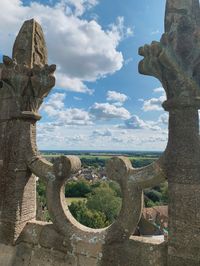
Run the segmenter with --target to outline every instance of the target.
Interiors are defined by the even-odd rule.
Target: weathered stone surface
[[[16,247],[6,245],[2,244],[0,244],[0,266],[11,266],[15,265],[13,264],[16,256]]]
[[[32,266],[38,265],[41,266],[68,266],[77,265],[76,262],[73,257],[63,253],[54,250],[48,249],[43,248],[39,246],[31,246],[27,244],[22,243],[16,247],[17,249],[16,255],[13,264],[7,265],[10,266],[16,265],[25,266],[29,265]]]
[[[13,50],[13,59],[6,56],[3,57],[3,64],[0,64],[0,148],[0,158],[1,162],[0,181],[0,241],[4,243],[13,243],[18,237],[27,221],[35,219],[36,203],[36,181],[29,168],[27,159],[37,154],[36,140],[36,122],[40,117],[38,114],[38,110],[43,100],[55,83],[55,78],[52,76],[56,66],[47,66],[47,61],[46,48],[42,31],[38,23],[33,20],[25,22],[16,40]]]
[[[96,256],[91,256],[82,252],[88,248],[83,245],[83,250],[78,248],[75,253],[70,253],[67,248],[61,252],[57,249],[51,248],[47,248],[40,245],[29,242],[24,243],[22,239],[20,243],[14,247],[0,244],[0,266],[14,266],[16,265],[25,266],[29,265],[34,266],[36,265],[41,266],[65,266],[92,266],[99,265],[99,260],[102,255],[102,251],[97,241],[95,247],[96,251],[91,253]],[[113,265],[112,260],[118,263],[114,265],[126,266],[132,266],[136,265],[147,266],[166,266],[166,244],[160,243],[160,241],[150,241],[149,238],[138,238],[134,238],[129,240],[126,244],[117,250],[117,253],[114,245],[113,250],[111,253],[109,260],[105,262],[105,266]],[[55,242],[54,235],[49,234],[48,239]],[[38,227],[38,224],[34,225]]]
[[[43,33],[41,26],[33,19],[32,20],[26,21],[23,25],[16,39],[14,44],[12,57],[16,60],[17,64],[24,64],[29,67],[31,68],[35,65],[42,66],[46,65],[48,63],[47,54],[47,50]]]
[[[118,243],[114,243],[112,244],[112,248],[108,249],[110,250],[110,255],[105,261],[103,257],[103,260],[101,265],[110,266],[116,265],[125,266],[138,266],[136,265],[145,266],[166,266],[167,264],[167,247],[166,243],[158,241],[159,242],[152,242],[154,241],[148,238],[136,237],[131,237],[131,239],[127,241],[122,245]]]
[[[146,45],[139,50],[140,55],[144,56],[144,60],[140,61],[139,68],[140,73],[153,76],[159,79],[162,84],[167,96],[167,100],[163,104],[164,109],[169,111],[169,137],[167,147],[162,160],[163,164],[169,183],[169,229],[168,252],[168,265],[178,266],[187,265],[200,265],[200,233],[199,229],[200,223],[199,195],[200,189],[200,162],[199,125],[198,109],[200,109],[200,9],[198,0],[168,0],[166,4],[165,27],[165,32],[162,37],[160,42],[153,42],[150,46]]]

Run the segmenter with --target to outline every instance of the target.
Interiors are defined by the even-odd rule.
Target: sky
[[[167,132],[168,116],[161,106],[165,96],[162,86],[155,78],[138,74],[138,63],[142,59],[138,54],[138,48],[155,40],[159,40],[163,32],[165,0],[142,0],[138,1],[128,0],[53,0],[1,0],[0,49],[0,55],[11,55],[13,42],[24,20],[35,18],[42,26],[45,36],[48,49],[49,64],[57,64],[56,77],[56,85],[44,102],[40,110],[42,118],[37,127],[37,141],[39,149],[56,150],[102,150],[161,151],[165,149],[167,141]]]

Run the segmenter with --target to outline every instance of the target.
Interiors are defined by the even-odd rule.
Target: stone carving
[[[25,22],[21,28],[17,37],[14,44],[12,57],[16,60],[18,64],[23,64],[31,68],[33,68],[35,64],[41,67],[45,66],[47,63],[47,50],[43,33],[41,26],[35,21],[33,19]]]
[[[13,59],[6,56],[3,57],[3,62],[0,66],[0,133],[1,137],[0,142],[0,156],[1,160],[0,183],[0,229],[0,237],[3,243],[13,242],[19,235],[25,223],[35,217],[35,179],[31,174],[28,164],[29,158],[38,154],[35,141],[36,133],[35,123],[39,119],[38,110],[44,98],[55,84],[55,79],[53,75],[55,69],[55,65],[47,66],[47,52],[42,30],[39,24],[33,20],[25,22],[16,39],[13,50]]]
[[[55,84],[55,78],[53,74],[56,68],[56,65],[47,66],[47,54],[46,47],[42,31],[40,25],[33,20],[24,23],[16,39],[13,50],[13,59],[6,56],[3,57],[3,64],[0,64],[1,75],[0,94],[0,99],[2,100],[2,104],[0,108],[0,118],[5,120],[25,116],[34,116],[39,119],[37,112],[44,99]]]
[[[167,97],[167,102],[164,103],[164,108],[169,109],[173,105],[177,106],[182,105],[192,106],[196,105],[199,106],[199,102],[200,90],[199,86],[200,56],[199,52],[200,38],[200,24],[199,17],[200,19],[199,5],[198,1],[187,1],[182,0],[178,1],[167,1],[165,24],[165,32],[162,37],[160,42],[154,42],[150,45],[146,45],[139,49],[139,54],[144,56],[144,60],[140,61],[139,68],[140,73],[153,76],[160,80],[165,90]]]
[[[139,49],[139,54],[145,57],[139,64],[140,73],[153,76],[160,80],[166,93],[167,99],[163,104],[164,109],[169,112],[169,138],[167,147],[163,157],[161,167],[165,172],[169,182],[169,228],[168,251],[168,265],[200,265],[200,246],[196,243],[200,243],[200,235],[196,225],[200,225],[199,217],[200,213],[196,203],[200,199],[195,192],[200,191],[200,178],[199,173],[200,161],[199,128],[198,109],[200,109],[200,26],[200,9],[198,0],[168,0],[166,3],[165,26],[165,32],[159,42],[154,42]]]

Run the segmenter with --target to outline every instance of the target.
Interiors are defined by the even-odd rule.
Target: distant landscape
[[[140,167],[145,166],[151,163],[155,160],[158,159],[162,152],[156,151],[158,152],[152,151],[153,152],[147,151],[131,151],[133,152],[127,151],[109,151],[80,150],[82,151],[76,150],[72,150],[68,151],[64,150],[43,150],[42,149],[41,154],[48,159],[52,159],[58,157],[62,155],[74,155],[78,156],[81,160],[83,166],[105,166],[105,162],[109,159],[115,156],[123,156],[128,157],[131,161],[134,167]]]

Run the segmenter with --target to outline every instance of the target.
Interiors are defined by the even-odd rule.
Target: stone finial
[[[1,75],[0,86],[0,119],[5,120],[16,118],[30,118],[39,119],[40,117],[37,113],[40,106],[47,95],[55,84],[54,72],[57,66],[53,65],[47,65],[47,50],[41,26],[33,19],[25,22],[22,27],[16,39],[13,49],[13,57],[12,59],[7,56],[3,56],[3,64],[0,64],[0,71]]]
[[[47,50],[45,41],[43,31],[40,25],[34,19],[30,19],[32,20],[25,21],[21,28],[17,37],[14,44],[12,57],[15,59],[18,64],[23,64],[31,68],[35,65],[43,66],[48,63],[47,58]]]

